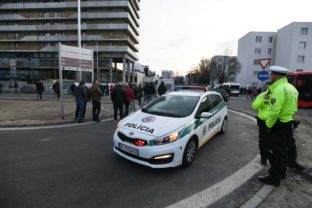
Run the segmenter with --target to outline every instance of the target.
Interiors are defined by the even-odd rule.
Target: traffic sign
[[[263,69],[264,69],[270,64],[271,60],[271,58],[266,58],[262,59],[258,59],[258,61],[260,65],[262,68]]]
[[[268,79],[269,77],[269,73],[265,70],[261,70],[258,74],[258,76],[257,76],[260,81],[264,81]]]

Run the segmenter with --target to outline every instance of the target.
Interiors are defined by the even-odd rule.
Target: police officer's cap
[[[290,70],[284,67],[280,66],[271,66],[269,69],[270,72],[274,74],[286,75],[289,71],[290,73]]]

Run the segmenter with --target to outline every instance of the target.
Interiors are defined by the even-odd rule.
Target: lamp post
[[[98,47],[98,43],[96,40],[96,44],[97,56],[97,80],[99,80],[99,74],[100,74],[98,61],[99,59]]]
[[[78,32],[78,42],[77,44],[80,49],[81,47],[81,9],[80,0],[77,0],[77,12],[78,26],[77,24]],[[82,80],[82,73],[80,69],[78,72],[78,79],[79,81]]]

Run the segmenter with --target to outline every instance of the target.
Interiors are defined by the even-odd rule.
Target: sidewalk
[[[63,99],[64,116],[64,120],[62,119],[61,112],[61,104],[60,100],[53,97],[53,95],[43,95],[43,100],[37,100],[35,94],[21,94],[5,93],[0,95],[0,107],[1,111],[0,118],[0,127],[4,127],[36,125],[56,124],[63,123],[74,123],[74,117],[76,106],[74,99],[71,95],[65,95]],[[108,96],[107,96],[102,99],[102,103],[100,116],[103,120],[103,118],[111,117],[113,114],[112,109],[112,105]],[[92,121],[92,106],[91,102],[88,102],[86,110],[85,121]]]
[[[280,187],[274,189],[273,193],[267,198],[264,201],[258,208],[312,208],[312,181],[306,180],[291,171],[287,171],[287,178],[283,180]],[[298,162],[306,167],[312,168],[312,141],[311,137],[312,133],[312,108],[308,109],[300,109],[296,115],[296,119],[300,120],[302,122],[299,126],[295,131],[296,143],[297,141]],[[251,100],[246,98],[236,97],[232,97],[229,103],[229,108],[235,110],[247,113],[250,115],[256,115],[256,112],[251,109]]]
[[[74,123],[74,117],[75,105],[74,98],[69,95],[64,96],[64,112],[65,120],[60,119],[61,105],[59,100],[53,98],[53,95],[44,95],[42,100],[36,100],[36,94],[0,94],[0,107],[1,111],[0,118],[0,127],[34,125],[40,125],[65,122],[70,123]],[[302,178],[290,171],[288,171],[286,180],[282,181],[281,186],[274,189],[273,193],[258,207],[263,208],[282,208],[286,207],[291,208],[308,208],[312,207],[312,182]],[[312,167],[312,141],[311,137],[312,133],[312,109],[299,109],[299,111],[296,115],[296,118],[302,122],[295,131],[295,135],[298,147],[298,162],[307,167]],[[251,99],[232,97],[228,104],[229,109],[243,112],[254,116],[257,113],[251,109]],[[102,105],[101,118],[112,117],[112,105],[109,97],[107,96],[102,99]],[[92,121],[91,103],[87,103],[86,120]],[[257,128],[256,123],[254,128]]]

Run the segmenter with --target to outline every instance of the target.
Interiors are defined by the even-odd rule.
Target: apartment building
[[[58,43],[60,42],[65,45],[78,46],[78,17],[77,0],[2,0],[0,4],[0,77],[10,77],[27,80],[50,79],[58,79]],[[119,81],[128,81],[136,79],[134,63],[138,60],[137,51],[138,53],[139,20],[140,0],[81,0],[81,45],[83,48],[92,49],[94,53],[94,73],[99,75],[98,79],[102,81],[112,82]],[[62,74],[68,79],[77,79],[76,72],[68,71]],[[92,75],[87,74],[83,74],[83,79],[87,79]]]
[[[236,81],[240,82],[242,86],[262,85],[262,82],[257,79],[258,74],[262,69],[259,64],[258,59],[272,58],[270,65],[278,65],[283,66],[293,71],[312,71],[312,22],[294,22],[274,32],[249,32],[238,40],[238,51],[237,56],[242,66],[241,72],[237,75]]]
[[[256,86],[261,85],[261,81],[259,81],[257,77],[262,68],[257,59],[271,58],[271,64],[274,63],[277,33],[275,32],[250,32],[239,39],[238,44],[238,49],[237,58],[241,65],[241,72],[237,75],[236,80],[238,82],[243,86]]]
[[[294,22],[278,30],[277,35],[277,39],[275,61],[275,65],[281,65],[294,71],[300,72],[303,71],[312,71],[312,22]]]

